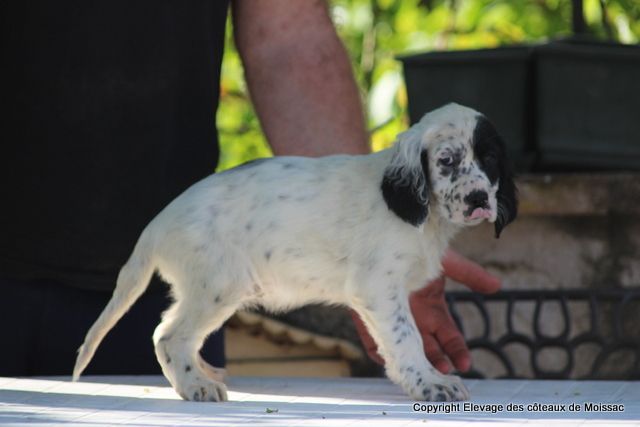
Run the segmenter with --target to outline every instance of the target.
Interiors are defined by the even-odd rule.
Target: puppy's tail
[[[92,358],[98,346],[109,331],[128,310],[147,288],[155,267],[152,263],[151,258],[153,247],[149,231],[145,229],[137,243],[131,256],[119,273],[116,286],[109,302],[96,321],[89,330],[83,343],[78,350],[78,354],[73,371],[73,381],[77,381],[80,375]]]

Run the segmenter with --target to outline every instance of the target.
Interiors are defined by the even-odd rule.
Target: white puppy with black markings
[[[255,161],[197,182],[167,206],[143,231],[128,262],[120,272],[112,298],[89,331],[79,352],[73,374],[75,380],[88,364],[101,340],[146,288],[155,270],[170,284],[175,302],[165,313],[153,336],[156,354],[163,371],[178,394],[186,400],[219,401],[228,399],[219,372],[201,359],[198,351],[207,335],[221,326],[234,312],[244,307],[259,306],[278,312],[311,303],[343,304],[358,312],[376,342],[389,378],[401,386],[412,399],[446,401],[469,399],[469,394],[459,377],[440,374],[425,357],[422,341],[409,307],[408,295],[441,274],[441,259],[453,235],[463,227],[477,224],[486,219],[495,223],[496,236],[517,215],[516,193],[502,140],[486,118],[470,108],[451,103],[424,116],[421,121],[402,134],[393,148],[369,155],[351,156],[342,155],[319,158],[281,157]]]

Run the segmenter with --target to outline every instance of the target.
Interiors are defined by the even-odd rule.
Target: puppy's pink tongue
[[[487,209],[481,208],[476,208],[471,214],[468,218],[472,220],[480,218],[489,219],[491,216],[491,211]]]

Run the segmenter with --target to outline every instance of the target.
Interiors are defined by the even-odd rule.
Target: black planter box
[[[403,63],[409,99],[409,112],[412,123],[417,121],[425,112],[449,102],[458,102],[483,112],[496,126],[505,139],[510,156],[517,172],[555,170],[594,170],[617,169],[640,170],[640,47],[588,42],[554,42],[544,45],[515,47],[468,51],[434,52],[401,58]]]
[[[559,42],[536,47],[536,73],[537,78],[536,103],[537,144],[538,152],[537,167],[546,169],[591,170],[617,169],[640,170],[640,47],[597,43],[566,43]]]
[[[410,122],[415,123],[427,112],[450,102],[456,102],[470,107],[482,112],[492,121],[505,139],[510,156],[517,170],[527,169],[531,163],[534,142],[528,130],[531,126],[532,106],[529,102],[532,80],[531,47],[507,47],[487,50],[436,52],[400,58],[404,65],[404,71],[408,94]]]

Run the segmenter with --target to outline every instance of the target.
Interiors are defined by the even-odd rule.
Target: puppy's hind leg
[[[223,324],[235,311],[240,303],[221,299],[220,297],[208,298],[205,292],[191,292],[180,297],[163,316],[163,320],[156,329],[153,339],[155,346],[156,355],[165,375],[179,395],[185,400],[202,401],[227,401],[226,387],[209,367],[202,365],[202,360],[198,352],[204,340],[208,334],[220,328]]]

